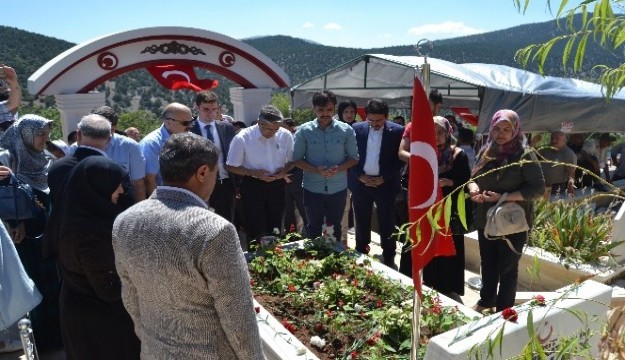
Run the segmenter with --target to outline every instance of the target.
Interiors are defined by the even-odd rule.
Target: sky
[[[549,21],[555,18],[547,7],[547,0],[532,0],[524,15],[516,9],[512,0],[339,0],[227,0],[218,2],[210,0],[153,0],[149,1],[121,0],[92,1],[82,0],[62,0],[58,1],[42,0],[3,0],[0,24],[76,43],[84,42],[101,36],[123,31],[156,26],[188,26],[212,31],[238,39],[270,35],[286,35],[313,41],[324,45],[357,48],[373,48],[402,45],[415,45],[420,39],[438,40],[504,29],[523,24]],[[559,6],[560,1],[552,1],[553,6]]]

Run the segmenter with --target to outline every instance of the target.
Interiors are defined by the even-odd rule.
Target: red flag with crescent
[[[437,232],[432,226],[425,215],[436,202],[442,199],[442,192],[438,184],[438,161],[435,131],[435,127],[429,102],[421,83],[417,77],[414,81],[410,138],[409,189],[409,219],[411,223],[419,221],[417,225],[409,227],[412,241],[417,242],[417,227],[420,232],[420,241],[413,246],[412,253],[412,272],[414,285],[420,296],[422,295],[420,271],[436,256],[448,256],[455,255],[455,249],[451,235],[445,230]],[[444,229],[444,216],[441,216],[438,224]]]
[[[198,92],[204,90],[209,90],[217,87],[219,83],[218,80],[210,79],[199,79],[196,74],[193,67],[189,65],[157,65],[147,67],[147,69],[154,78],[163,86],[172,90],[186,89]]]

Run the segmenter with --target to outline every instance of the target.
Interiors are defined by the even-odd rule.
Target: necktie
[[[214,139],[213,135],[211,131],[212,126],[212,122],[211,124],[205,125],[205,128],[207,132],[207,139],[214,143]]]

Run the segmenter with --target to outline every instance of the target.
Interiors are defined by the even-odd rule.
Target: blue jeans
[[[332,224],[334,231],[333,236],[340,241],[341,237],[341,222],[346,202],[346,189],[333,194],[324,194],[314,193],[304,189],[303,191],[305,212],[308,220],[306,226],[309,239],[314,239],[321,236],[323,224]]]

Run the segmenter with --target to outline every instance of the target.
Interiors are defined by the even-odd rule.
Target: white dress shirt
[[[293,147],[293,135],[287,130],[281,127],[271,138],[265,138],[261,133],[257,124],[253,126],[243,129],[234,137],[231,143],[227,160],[227,165],[237,167],[242,167],[253,170],[264,170],[269,174],[273,175],[280,169],[284,168],[286,164],[292,161]]]
[[[363,170],[366,175],[373,176],[379,176],[379,163],[381,147],[382,138],[384,127],[382,127],[378,130],[375,130],[370,126],[367,142],[366,157],[364,165]]]

